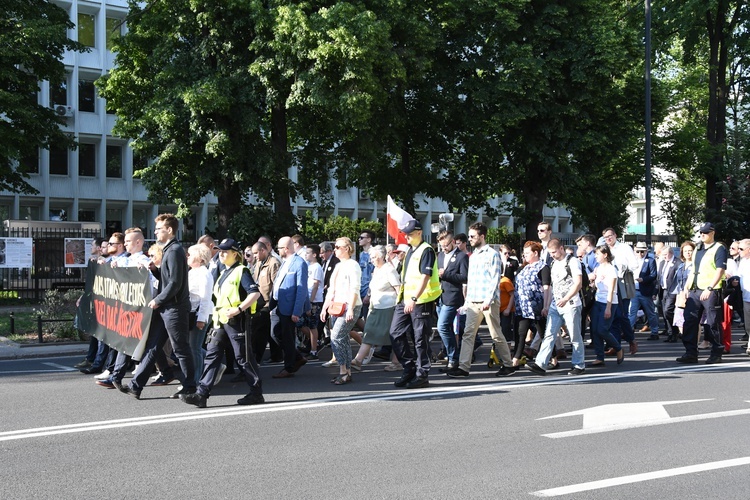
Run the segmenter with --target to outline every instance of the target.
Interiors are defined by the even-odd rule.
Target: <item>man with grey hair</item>
[[[750,239],[744,239],[739,241],[738,251],[740,256],[740,260],[737,269],[737,275],[740,280],[740,287],[742,295],[743,307],[745,321],[744,328],[746,336],[750,336]],[[750,349],[746,349],[746,353],[750,356]]]
[[[660,260],[657,275],[658,296],[661,304],[662,315],[665,323],[665,332],[668,336],[664,342],[674,343],[678,341],[679,331],[673,324],[674,318],[676,295],[670,293],[674,284],[675,275],[678,265],[674,255],[674,250],[670,245],[665,245],[661,250]]]

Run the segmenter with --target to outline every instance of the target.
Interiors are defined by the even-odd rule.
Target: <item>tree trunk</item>
[[[709,98],[707,132],[707,139],[712,149],[712,153],[705,176],[706,182],[706,218],[712,218],[721,211],[721,200],[716,186],[723,177],[724,161],[726,150],[726,119],[728,92],[727,78],[728,50],[732,35],[731,31],[735,23],[734,19],[727,24],[727,16],[729,7],[728,0],[720,0],[714,17],[707,12],[707,24],[709,44]],[[739,6],[734,17],[736,18]]]
[[[216,240],[220,241],[228,236],[228,227],[232,219],[242,208],[242,198],[238,184],[229,179],[225,179],[223,184],[217,194],[218,203],[216,207],[217,223]]]
[[[283,228],[286,233],[294,230],[294,220],[291,206],[288,170],[290,165],[288,151],[288,136],[284,98],[273,105],[271,112],[271,141],[274,170],[276,177],[273,188],[275,210],[282,222],[287,227]]]
[[[524,200],[525,202],[525,240],[539,241],[538,235],[536,230],[539,222],[543,221],[543,212],[547,197],[547,191],[543,189],[526,189]]]

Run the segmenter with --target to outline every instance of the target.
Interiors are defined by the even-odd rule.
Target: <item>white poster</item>
[[[32,238],[0,238],[0,268],[11,268],[15,269],[26,268],[31,268],[33,264],[32,259],[33,252],[32,249]]]
[[[64,238],[65,264],[65,268],[85,268],[91,256],[91,245],[93,241],[93,238]]]

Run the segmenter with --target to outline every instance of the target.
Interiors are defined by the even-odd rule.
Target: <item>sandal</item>
[[[356,359],[353,359],[351,362],[351,367],[358,371],[360,371],[362,370],[363,362]]]
[[[352,378],[351,374],[342,374],[344,375],[340,375],[332,382],[336,385],[343,385],[351,382]]]

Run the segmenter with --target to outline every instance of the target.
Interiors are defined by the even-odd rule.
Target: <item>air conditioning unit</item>
[[[73,117],[74,115],[74,109],[70,106],[56,104],[55,103],[54,108],[55,113],[59,116],[69,117]]]

